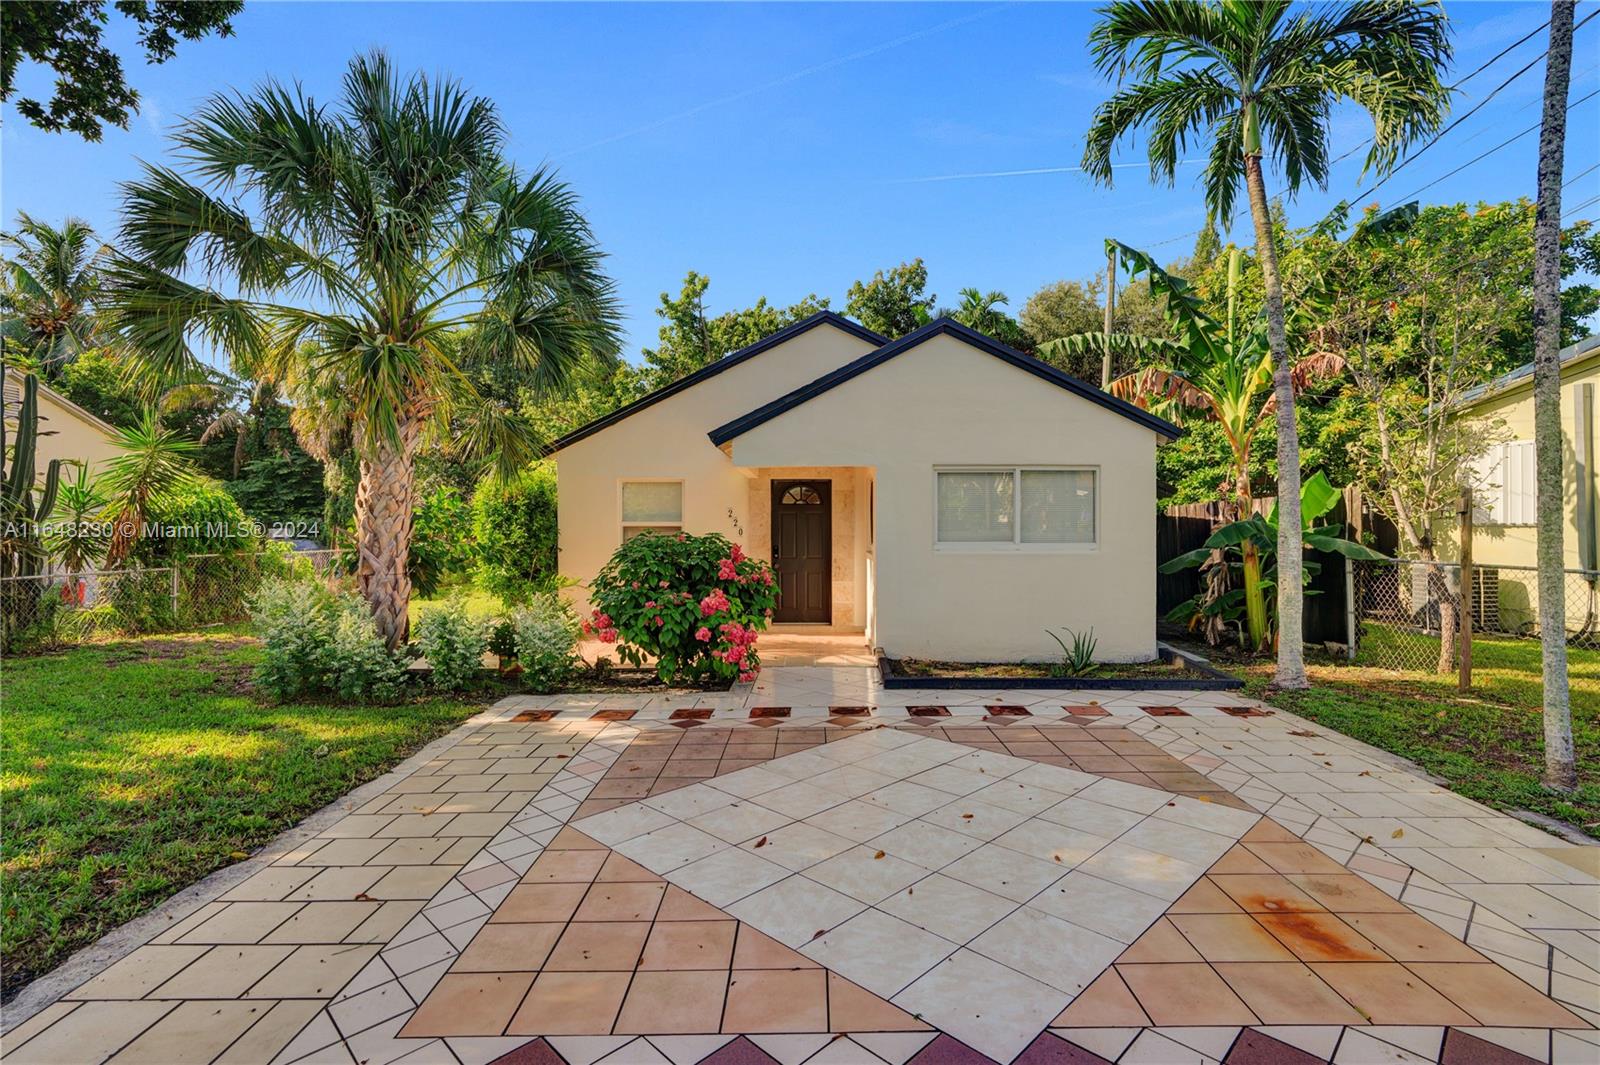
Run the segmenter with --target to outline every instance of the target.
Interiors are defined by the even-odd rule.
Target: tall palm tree
[[[1265,151],[1280,165],[1290,195],[1308,182],[1327,187],[1329,113],[1336,102],[1349,101],[1367,110],[1376,128],[1365,166],[1380,172],[1392,166],[1406,146],[1440,128],[1450,97],[1437,74],[1451,54],[1444,12],[1435,4],[1375,0],[1295,9],[1287,0],[1169,0],[1116,0],[1103,8],[1089,39],[1100,72],[1125,84],[1096,109],[1088,135],[1083,166],[1098,181],[1111,184],[1113,148],[1136,129],[1148,128],[1146,143],[1152,176],[1172,183],[1190,137],[1208,136],[1211,144],[1203,179],[1209,217],[1230,220],[1241,184],[1247,192],[1266,292],[1267,338],[1273,361],[1280,521],[1278,560],[1279,650],[1275,683],[1283,687],[1307,687],[1302,648],[1302,562],[1298,548],[1300,476],[1292,374],[1285,333],[1283,291],[1262,160]]]
[[[0,244],[13,252],[4,259],[4,279],[0,283],[1,338],[37,366],[46,378],[53,379],[82,350],[95,344],[96,324],[91,305],[100,285],[100,264],[107,250],[86,222],[69,217],[59,229],[19,211],[15,230],[0,235]]]
[[[1544,698],[1545,784],[1569,792],[1577,787],[1566,642],[1564,551],[1563,444],[1560,403],[1561,234],[1560,225],[1566,122],[1571,69],[1574,7],[1572,0],[1555,0],[1552,4],[1537,176],[1537,209],[1535,221],[1534,314],[1534,386],[1538,586]]]
[[[271,381],[294,408],[295,428],[314,455],[318,441],[350,439],[360,457],[356,509],[359,586],[391,647],[405,638],[415,456],[425,436],[454,437],[449,442],[494,456],[507,474],[533,457],[537,441],[517,415],[485,399],[473,382],[473,367],[492,363],[521,373],[536,387],[556,386],[588,358],[615,359],[618,317],[611,283],[600,271],[602,256],[569,188],[542,169],[523,176],[503,158],[503,130],[493,104],[450,81],[398,75],[380,52],[353,60],[335,105],[317,103],[301,91],[270,82],[248,93],[214,97],[175,131],[184,170],[153,167],[124,187],[124,256],[110,263],[110,318],[149,374],[166,386],[199,378],[191,336],[227,351],[238,374]],[[205,275],[193,283],[183,278],[185,267]],[[239,295],[224,292],[217,280],[230,280]]]
[[[1273,365],[1264,318],[1241,324],[1237,310],[1243,255],[1238,248],[1229,252],[1226,321],[1216,321],[1184,279],[1167,274],[1147,253],[1107,240],[1107,251],[1122,261],[1134,279],[1147,274],[1152,295],[1157,297],[1176,340],[1163,340],[1132,334],[1083,333],[1042,344],[1041,354],[1083,355],[1097,352],[1107,357],[1148,359],[1150,365],[1109,382],[1112,394],[1181,423],[1187,417],[1217,422],[1232,453],[1235,520],[1248,518],[1254,505],[1250,468],[1256,438],[1273,417],[1278,403],[1273,392]],[[1269,632],[1261,578],[1261,561],[1253,541],[1242,542],[1246,636],[1251,650],[1262,650]],[[1344,370],[1343,358],[1319,351],[1295,361],[1291,377],[1296,394]]]

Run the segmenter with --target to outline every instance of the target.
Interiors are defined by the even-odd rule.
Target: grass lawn
[[[1376,747],[1401,755],[1449,782],[1451,789],[1495,808],[1529,810],[1551,816],[1600,837],[1600,652],[1576,650],[1571,660],[1573,728],[1581,787],[1573,796],[1563,796],[1542,788],[1543,742],[1537,641],[1474,639],[1474,691],[1464,696],[1457,692],[1455,676],[1314,663],[1308,667],[1315,686],[1307,692],[1270,691],[1271,665],[1228,661],[1222,668],[1246,675],[1248,693]]]
[[[5,708],[0,749],[0,950],[5,956],[3,991],[6,998],[81,947],[215,869],[237,861],[324,804],[381,773],[478,710],[479,703],[435,698],[394,707],[318,705],[262,706],[248,687],[249,672],[260,656],[256,643],[235,633],[207,633],[87,646],[59,654],[5,659],[0,665]]]

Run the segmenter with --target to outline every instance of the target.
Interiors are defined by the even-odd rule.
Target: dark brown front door
[[[774,620],[781,622],[831,622],[831,482],[824,480],[774,481],[772,485],[772,527],[773,563],[781,593]]]

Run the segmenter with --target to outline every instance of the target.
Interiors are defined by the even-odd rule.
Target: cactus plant
[[[48,465],[41,494],[35,498],[38,481],[35,466],[39,429],[37,376],[28,373],[23,380],[16,417],[14,441],[8,439],[7,419],[0,416],[0,579],[0,595],[0,649],[9,650],[17,635],[26,630],[38,614],[39,603],[45,587],[43,577],[48,556],[40,527],[54,510],[59,485],[62,460],[53,458]],[[0,398],[5,396],[5,366],[0,362]]]

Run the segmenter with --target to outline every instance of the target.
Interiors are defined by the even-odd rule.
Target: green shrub
[[[557,484],[554,466],[546,462],[529,467],[508,483],[486,478],[476,489],[472,504],[475,577],[480,587],[508,603],[521,603],[542,592],[554,589],[557,579]]]
[[[115,571],[100,578],[99,589],[109,607],[108,618],[111,627],[122,634],[135,635],[173,630],[177,621],[171,590],[171,575],[169,571],[124,570]]]
[[[431,683],[437,688],[450,691],[466,689],[482,677],[482,654],[488,642],[491,623],[486,620],[472,617],[461,599],[454,598],[441,607],[425,610],[420,614],[415,629],[415,636],[421,652],[431,668]]]
[[[584,626],[603,642],[617,643],[621,659],[640,666],[646,654],[656,657],[660,679],[686,678],[698,681],[708,677],[753,679],[760,665],[755,646],[758,632],[766,627],[778,596],[770,566],[745,556],[740,546],[717,534],[700,535],[643,533],[623,543],[589,585],[596,612]]]
[[[255,674],[256,683],[277,701],[284,701],[328,691],[350,701],[392,702],[401,695],[405,681],[404,663],[388,651],[363,600],[352,593],[334,593],[315,581],[272,580],[264,583],[251,600],[251,616],[263,646],[263,659]]]
[[[196,479],[172,491],[153,496],[146,507],[146,528],[134,548],[133,557],[140,563],[153,566],[167,565],[172,559],[198,554],[224,553],[242,555],[253,550],[254,542],[247,534],[250,522],[236,500],[219,482],[205,478]]]
[[[470,533],[473,517],[472,506],[462,498],[459,490],[451,485],[439,485],[423,498],[414,511],[411,546],[408,566],[414,594],[426,598],[431,597],[452,578],[466,574],[474,561]]]
[[[579,623],[570,605],[557,594],[547,592],[536,595],[524,606],[513,612],[511,621],[516,634],[516,654],[526,682],[536,690],[549,690],[557,687],[570,677],[578,662],[576,651],[580,630]]]

